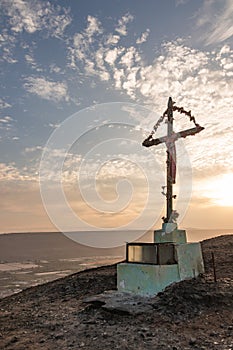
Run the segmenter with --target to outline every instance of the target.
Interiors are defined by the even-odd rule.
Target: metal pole
[[[126,244],[126,259],[125,259],[127,263],[129,259],[129,251],[128,253],[129,245],[127,241]]]
[[[171,219],[171,215],[173,210],[173,196],[172,171],[172,156],[170,152],[169,153],[169,149],[167,146],[167,217],[168,223]],[[167,135],[168,139],[170,138],[173,133],[173,106],[172,99],[173,98],[169,97],[168,104],[168,109],[167,114],[168,118],[167,127]]]
[[[213,268],[214,280],[215,284],[217,281],[216,270],[215,261],[214,252],[213,251],[211,252],[212,262]]]

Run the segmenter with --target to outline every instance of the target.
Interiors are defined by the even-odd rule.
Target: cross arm
[[[194,135],[200,132],[206,128],[199,126],[201,125],[196,125],[196,127],[182,131],[177,133],[179,136],[176,138],[181,138],[179,137],[185,138],[185,137]]]
[[[181,131],[177,133],[173,133],[171,137],[169,139],[167,136],[155,139],[152,138],[152,135],[151,135],[146,139],[143,141],[142,145],[146,147],[149,147],[163,143],[172,142],[173,142],[180,138],[184,138],[188,136],[194,135],[204,130],[204,127],[199,126],[201,125],[196,125],[196,127],[182,131]]]

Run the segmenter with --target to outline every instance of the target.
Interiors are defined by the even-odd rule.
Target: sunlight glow
[[[228,206],[233,206],[233,173],[229,173],[214,178],[214,179],[205,186],[205,195],[212,200],[212,202],[221,206],[230,207]]]

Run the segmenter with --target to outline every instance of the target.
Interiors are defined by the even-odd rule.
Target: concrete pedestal
[[[158,254],[164,254],[164,259],[159,259],[155,258],[150,260],[153,263],[148,263],[137,261],[129,261],[125,263],[121,263],[117,265],[117,286],[119,292],[128,292],[143,296],[152,296],[164,290],[170,284],[186,279],[197,277],[199,274],[204,273],[204,267],[200,243],[186,243],[186,234],[185,230],[179,230],[176,228],[171,232],[166,233],[163,229],[155,231],[155,243],[151,243],[151,247],[155,247],[154,251]],[[167,258],[168,252],[172,250],[166,248],[173,247],[173,252],[174,258],[172,262]],[[143,247],[143,254],[139,255],[143,257],[146,253],[147,246],[146,243]],[[151,255],[150,243],[147,245]]]
[[[139,295],[144,296],[151,296],[155,295],[163,290],[167,286],[172,283],[180,281],[179,273],[177,264],[173,265],[156,265],[129,263],[122,263],[117,265],[117,286],[119,292],[128,292]]]
[[[178,229],[176,224],[172,223],[163,223],[162,228],[162,229],[154,231],[154,242],[157,243],[169,243],[169,242],[181,244],[187,242],[186,236],[186,232],[187,231]]]
[[[183,244],[187,242],[185,230],[181,230],[177,229],[171,232],[167,233],[161,229],[162,230],[158,230],[154,231],[154,242],[157,243],[172,243]]]

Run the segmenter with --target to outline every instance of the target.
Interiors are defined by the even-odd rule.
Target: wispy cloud
[[[12,129],[13,125],[13,121],[14,121],[12,117],[8,116],[2,116],[4,117],[0,118],[0,130],[7,131],[13,130]]]
[[[31,1],[23,0],[2,0],[0,3],[1,16],[6,20],[6,24],[0,35],[0,44],[2,48],[2,54],[1,59],[11,64],[18,62],[17,53],[18,44],[24,52],[25,61],[34,69],[41,71],[36,62],[33,56],[33,47],[34,43],[32,39],[29,46],[21,40],[23,36],[19,37],[20,33],[26,33],[33,36],[35,33],[39,33],[46,38],[51,37],[64,40],[66,29],[72,21],[69,8],[62,7],[54,4],[50,1],[35,0]]]
[[[17,124],[16,120],[9,115],[4,115],[4,113],[2,117],[0,117],[0,142],[9,141],[15,141],[19,140],[18,132],[17,128]]]
[[[37,181],[38,177],[38,174],[36,174],[35,169],[30,169],[26,167],[25,167],[21,169],[16,166],[14,162],[12,163],[0,163],[0,181]]]
[[[43,70],[43,69],[40,65],[36,60],[33,53],[33,50],[29,49],[29,52],[24,56],[25,58],[26,63],[30,66],[31,69],[36,71],[38,72],[42,72]]]
[[[0,45],[2,49],[2,51],[1,60],[5,61],[11,64],[14,63],[16,63],[18,61],[15,57],[13,53],[14,52],[14,48],[16,44],[16,40],[15,36],[9,33],[8,34],[6,30],[3,30],[1,35],[0,33]]]
[[[76,66],[74,62],[76,58],[82,61],[86,59],[86,55],[89,51],[90,45],[94,42],[96,41],[96,36],[97,36],[102,33],[101,23],[100,22],[97,18],[92,16],[88,16],[87,19],[87,25],[84,31],[75,34],[73,38],[73,45],[70,49],[71,54],[72,66]]]
[[[25,31],[31,34],[37,31],[45,29],[49,32],[51,36],[58,37],[62,36],[66,28],[71,22],[71,18],[69,14],[69,9],[62,8],[58,5],[53,5],[50,1],[43,2],[45,1],[36,0],[32,2],[23,0],[2,0],[2,7],[5,13],[7,14],[12,31],[17,33]]]
[[[203,33],[204,33],[201,38],[207,46],[208,45],[215,44],[223,41],[229,38],[233,35],[233,24],[232,20],[233,16],[233,4],[232,0],[223,0],[220,2],[216,0],[205,0],[202,7],[201,7],[196,16],[197,20],[197,27],[202,29]]]
[[[175,0],[176,6],[183,5],[187,4],[190,0]]]
[[[10,104],[4,100],[5,99],[0,98],[0,109],[10,108],[11,106],[11,104]]]
[[[129,13],[125,15],[120,19],[119,19],[117,27],[116,26],[115,31],[119,33],[121,35],[126,36],[127,34],[127,24],[131,22],[132,20],[133,22],[134,17],[130,14]]]
[[[64,82],[56,82],[48,80],[44,77],[29,77],[24,79],[27,81],[25,82],[24,87],[27,91],[40,97],[44,99],[53,101],[55,102],[64,100],[67,101],[69,100],[68,92],[66,83]]]
[[[86,69],[87,73],[91,71],[96,73],[98,76],[98,70],[103,78],[102,80],[107,80],[107,71],[103,64],[106,62],[111,65],[125,50],[124,47],[118,46],[121,37],[127,35],[127,26],[129,22],[133,20],[133,15],[127,14],[120,18],[117,25],[114,29],[112,33],[105,33],[101,23],[96,17],[90,16],[87,17],[87,27],[82,31],[74,34],[72,43],[69,48],[69,53],[70,67],[74,68],[77,67],[80,69],[80,64],[77,62],[82,62],[87,65]]]
[[[150,29],[147,29],[146,31],[142,33],[140,37],[136,40],[136,44],[141,44],[147,41],[148,37],[149,37]]]

